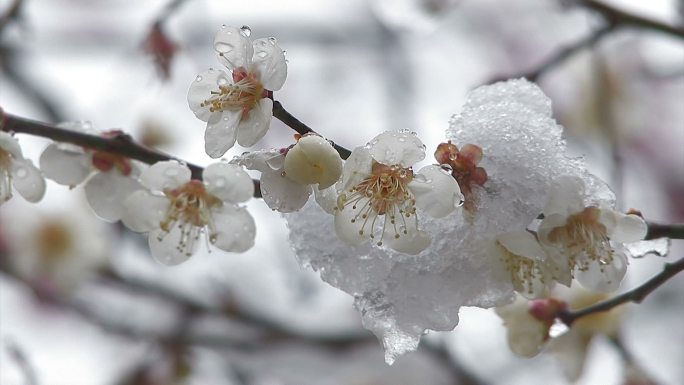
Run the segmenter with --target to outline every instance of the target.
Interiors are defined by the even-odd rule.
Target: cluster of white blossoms
[[[390,364],[398,355],[415,349],[426,330],[451,330],[457,325],[460,306],[497,307],[513,302],[517,293],[528,298],[545,298],[557,283],[570,287],[575,280],[588,289],[606,292],[617,289],[629,263],[623,243],[644,239],[647,224],[639,217],[614,211],[614,195],[607,186],[587,171],[582,160],[567,157],[561,128],[552,117],[550,101],[537,86],[524,80],[512,80],[478,88],[470,94],[460,114],[453,117],[444,141],[434,151],[435,162],[414,170],[426,158],[426,147],[413,131],[405,130],[384,132],[354,150],[344,162],[331,142],[314,133],[295,137],[296,142],[284,148],[253,151],[207,166],[202,173],[172,159],[144,167],[121,155],[65,144],[49,144],[39,160],[46,177],[71,188],[85,181],[85,195],[96,214],[109,222],[121,219],[131,230],[147,233],[152,256],[165,265],[176,265],[190,258],[202,244],[231,252],[243,252],[253,247],[257,225],[242,204],[255,194],[255,183],[243,168],[260,171],[259,194],[270,208],[284,214],[290,230],[290,241],[302,265],[318,270],[324,281],[352,295],[365,325],[383,341]],[[288,71],[284,53],[273,38],[250,40],[250,29],[223,26],[215,36],[214,47],[220,60],[231,72],[211,69],[198,75],[188,91],[188,104],[197,117],[206,122],[205,151],[212,158],[222,157],[236,142],[250,148],[266,134],[272,117],[273,92],[282,88]],[[4,201],[11,195],[11,185],[29,201],[40,200],[46,187],[39,170],[23,157],[15,138],[0,131],[0,197]],[[533,313],[501,310],[500,315],[524,314],[506,323],[524,329],[515,335],[514,349],[525,355],[535,354],[545,341],[550,323],[530,324]],[[95,133],[88,123],[78,122],[61,125],[67,129]],[[111,131],[95,134],[114,138],[122,133]]]

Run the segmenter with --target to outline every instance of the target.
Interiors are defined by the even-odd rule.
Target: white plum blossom
[[[0,131],[0,205],[9,200],[12,196],[12,186],[25,199],[30,202],[38,202],[43,198],[46,188],[46,183],[39,169],[34,166],[32,161],[23,157],[23,154],[18,142],[13,136],[3,131]]]
[[[84,185],[84,189],[87,200],[94,212],[101,218],[107,221],[114,222],[120,220],[125,198],[135,191],[142,188],[137,179],[140,173],[140,168],[137,163],[121,155],[81,147],[66,143],[51,143],[43,152],[39,160],[40,167],[47,178],[52,180],[59,184],[74,187],[86,181]],[[84,133],[106,137],[111,137],[122,134],[116,130],[104,132],[94,130],[91,123],[86,121],[62,122],[58,127]]]
[[[256,230],[254,220],[245,208],[238,206],[238,203],[246,201],[253,196],[254,186],[248,174],[238,166],[224,162],[214,163],[205,168],[202,176],[204,180],[191,179],[191,172],[188,167],[174,161],[165,161],[156,163],[142,173],[140,180],[145,189],[136,191],[125,200],[122,221],[131,229],[138,232],[148,232],[149,245],[153,258],[166,265],[174,265],[184,262],[197,250],[202,236],[206,236],[206,242],[224,251],[243,252],[253,247]]]
[[[271,209],[285,213],[297,211],[305,205],[313,190],[319,195],[321,190],[328,189],[339,180],[342,170],[342,160],[337,152],[327,140],[315,135],[301,137],[296,144],[289,148],[264,150],[249,152],[235,158],[230,162],[242,165],[248,169],[261,171],[260,186],[261,194],[264,201]]]
[[[514,289],[520,294],[528,298],[538,298],[547,295],[553,283],[552,266],[546,254],[533,234],[527,231],[512,231],[497,236],[491,254],[498,256],[505,266],[506,271],[510,273],[510,278]]]
[[[439,218],[447,216],[463,203],[463,198],[456,180],[438,166],[428,165],[415,174],[411,166],[425,158],[425,147],[415,134],[406,132],[385,132],[372,139],[367,146],[356,148],[345,163],[341,180],[337,187],[338,191],[337,208],[335,212],[335,230],[342,240],[353,245],[359,245],[371,239],[379,246],[386,245],[394,250],[409,254],[418,254],[430,245],[431,236],[419,228],[417,208],[432,217]]]
[[[561,126],[552,118],[551,102],[536,85],[521,79],[480,87],[470,93],[459,115],[453,117],[445,139],[446,145],[437,150],[438,162],[464,184],[460,189],[472,203],[468,210],[458,210],[443,218],[420,216],[420,230],[433,237],[429,246],[416,255],[410,255],[370,242],[362,242],[355,246],[337,237],[337,230],[325,210],[310,201],[298,212],[285,215],[290,231],[290,240],[301,265],[317,270],[323,280],[353,296],[364,325],[382,340],[386,361],[391,362],[399,355],[415,349],[425,330],[451,330],[458,324],[458,314],[460,306],[495,307],[514,301],[516,289],[528,293],[531,281],[534,297],[559,279],[552,275],[551,283],[546,277],[554,262],[530,242],[524,241],[520,249],[506,234],[534,230],[550,190],[561,175],[579,176],[585,183],[584,199],[588,204],[609,206],[614,203],[614,196],[604,183],[586,171],[582,159],[567,157]],[[402,143],[397,140],[388,144],[372,143],[364,150],[346,161],[340,192],[349,222],[354,218],[353,199],[365,199],[352,189],[373,174],[371,157],[393,155]],[[529,278],[523,265],[543,260],[541,274]],[[419,147],[383,164],[392,165],[406,155],[422,157],[423,149]],[[383,243],[395,234],[389,221]],[[381,230],[384,222],[381,217],[375,219],[377,230]],[[519,260],[514,260],[496,247],[502,247]],[[363,234],[370,238],[369,225],[367,221]],[[405,182],[396,168],[395,180]],[[345,233],[354,239],[357,235],[345,228]],[[363,213],[363,203],[354,210]]]
[[[219,158],[237,142],[243,147],[251,147],[264,136],[269,127],[272,116],[273,102],[269,95],[283,86],[287,75],[287,65],[284,52],[277,44],[275,38],[250,39],[250,29],[244,26],[240,28],[224,26],[218,32],[214,40],[214,47],[220,62],[230,70],[230,74],[220,70],[210,69],[199,74],[191,85],[188,94],[188,102],[191,110],[201,120],[207,122],[205,134],[205,152],[213,158]]]
[[[111,247],[108,241],[112,238],[111,229],[95,218],[82,205],[67,205],[55,210],[40,210],[32,206],[15,205],[3,210],[0,220],[0,237],[7,248],[7,260],[17,275],[31,284],[34,288],[58,294],[64,294],[72,291],[95,274],[97,270],[105,266]]]
[[[639,241],[646,236],[647,226],[643,219],[636,215],[625,215],[605,206],[585,205],[583,200],[584,190],[584,181],[575,177],[562,177],[550,192],[549,198],[543,212],[545,217],[539,226],[538,233],[541,244],[554,262],[554,276],[568,287],[573,277],[586,288],[601,291],[613,291],[617,289],[626,272],[628,261],[622,243]]]

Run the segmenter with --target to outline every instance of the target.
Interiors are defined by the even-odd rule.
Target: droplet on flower
[[[440,167],[441,171],[442,171],[446,174],[451,175],[451,174],[453,171],[453,169],[451,165],[447,164],[441,164]]]
[[[198,75],[196,78],[196,82],[198,82],[202,81],[203,78],[201,78],[203,77]]]
[[[268,40],[270,43],[274,45],[277,44],[277,39],[274,37],[269,37]]]
[[[16,177],[20,179],[27,177],[28,173],[27,169],[22,167],[23,168],[19,168],[16,172]]]
[[[566,324],[559,320],[556,320],[551,326],[549,330],[549,335],[551,338],[555,338],[559,337],[569,331],[569,327]]]
[[[249,26],[243,25],[244,26],[240,27],[240,32],[243,36],[248,37],[251,35],[251,29]]]

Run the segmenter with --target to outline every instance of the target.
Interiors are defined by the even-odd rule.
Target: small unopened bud
[[[321,137],[313,135],[309,135],[301,138],[287,153],[284,164],[285,173],[289,179],[301,184],[318,184],[320,189],[324,189],[330,187],[338,181],[342,172],[342,161],[338,153],[328,141]]]

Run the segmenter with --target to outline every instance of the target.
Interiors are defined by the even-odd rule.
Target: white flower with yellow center
[[[401,132],[386,132],[376,136],[366,147],[357,147],[346,161],[338,188],[337,207],[335,213],[335,227],[337,235],[345,242],[355,245],[371,240],[378,246],[386,245],[392,249],[409,254],[418,254],[432,243],[430,235],[419,229],[417,208],[435,218],[440,218],[448,215],[461,205],[463,198],[457,182],[438,166],[432,165],[424,167],[415,175],[411,166],[425,158],[425,146],[413,133]]]
[[[137,179],[140,174],[140,167],[132,160],[123,156],[102,151],[82,147],[66,143],[52,143],[46,147],[39,160],[40,167],[47,178],[52,180],[59,184],[73,187],[86,181],[84,185],[85,195],[90,206],[99,217],[107,221],[114,222],[120,220],[123,209],[123,201],[133,192],[142,188]],[[110,138],[123,134],[117,130],[102,132],[95,130],[90,122],[86,121],[62,122],[58,127],[78,132]]]
[[[558,179],[556,186],[551,190],[544,212],[544,218],[538,229],[538,237],[554,266],[554,278],[568,287],[573,277],[584,286],[589,289],[601,291],[613,291],[617,289],[626,272],[628,261],[621,243],[640,241],[646,236],[647,226],[643,219],[635,215],[626,215],[607,207],[587,206],[583,203],[584,189],[584,181],[575,177],[563,177]]]
[[[254,190],[253,182],[247,173],[238,166],[226,163],[216,163],[209,166],[203,171],[203,181],[191,179],[191,170],[186,166],[174,161],[157,162],[141,174],[141,182],[148,190],[138,190],[125,200],[122,221],[132,230],[140,232],[149,232],[149,245],[154,258],[166,265],[174,265],[184,262],[197,250],[202,236],[206,236],[206,242],[225,251],[244,252],[253,246],[255,235],[255,222],[246,209],[236,204],[252,198]]]
[[[256,151],[246,153],[234,159],[232,163],[240,164],[251,170],[257,170],[261,172],[260,185],[261,193],[264,201],[271,209],[285,213],[293,212],[302,208],[306,203],[313,190],[318,194],[322,190],[328,189],[338,181],[342,172],[342,161],[338,153],[329,142],[320,136],[308,135],[299,139],[296,144],[288,148]]]
[[[223,26],[218,32],[214,40],[214,48],[220,60],[232,73],[211,69],[199,74],[190,87],[188,94],[188,102],[191,109],[200,120],[207,122],[205,137],[205,149],[207,154],[213,158],[219,158],[237,142],[243,147],[250,147],[263,137],[268,129],[272,115],[273,101],[268,97],[270,92],[279,90],[284,84],[287,74],[287,66],[283,50],[278,46],[274,38],[251,40],[249,27],[238,28]]]
[[[12,136],[6,132],[0,131],[0,205],[12,197],[12,186],[25,199],[30,202],[36,202],[41,200],[45,194],[46,186],[45,181],[39,169],[34,166],[31,160],[23,157],[22,151],[17,140]]]

